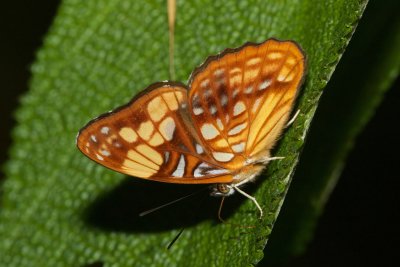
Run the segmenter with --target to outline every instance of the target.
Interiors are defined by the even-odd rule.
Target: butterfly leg
[[[298,116],[300,112],[300,108],[299,110],[297,110],[293,117],[291,119],[286,125],[285,127],[289,127],[294,122]]]
[[[278,157],[270,157],[265,160],[267,162],[275,160],[278,160],[285,159],[285,157],[276,156]]]
[[[257,201],[253,196],[251,196],[242,190],[238,187],[241,183],[237,183],[239,184],[233,185],[231,186],[239,193],[253,201],[253,202],[257,207],[258,208],[260,213],[260,218],[259,216],[260,220],[263,216],[263,211],[261,207]]]
[[[248,161],[247,164],[252,164],[259,163],[266,164],[270,162],[271,161],[276,160],[280,160],[285,158],[286,157],[282,157],[276,156],[278,157],[268,157],[259,159],[255,161]]]

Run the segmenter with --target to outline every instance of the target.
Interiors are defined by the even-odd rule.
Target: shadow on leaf
[[[84,220],[89,226],[98,228],[105,231],[120,232],[157,232],[185,227],[189,227],[206,220],[211,220],[216,224],[220,223],[217,217],[218,210],[221,199],[209,196],[208,185],[186,185],[162,183],[137,179],[133,179],[130,177],[110,191],[100,196],[86,208],[83,217]],[[246,198],[237,193],[226,199],[223,208],[222,213],[223,219],[228,219]],[[143,212],[160,206],[177,199],[195,193],[195,194],[166,207],[160,209],[141,217],[139,214]],[[246,191],[250,193],[254,191],[254,185],[246,187]]]

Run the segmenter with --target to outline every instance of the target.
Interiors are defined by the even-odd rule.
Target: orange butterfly
[[[175,82],[159,82],[151,85],[127,104],[101,116],[91,121],[80,130],[77,139],[77,146],[86,156],[102,165],[118,172],[133,176],[162,182],[192,184],[213,184],[211,195],[218,196],[227,196],[236,191],[251,199],[262,213],[262,209],[255,199],[243,191],[239,187],[252,180],[264,169],[268,162],[279,157],[271,157],[270,152],[287,123],[297,94],[305,73],[305,55],[295,42],[270,39],[260,44],[248,43],[236,49],[227,49],[218,55],[210,57],[191,74],[188,86]]]

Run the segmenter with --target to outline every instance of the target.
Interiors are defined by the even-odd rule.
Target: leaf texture
[[[245,187],[246,191],[255,196],[267,212],[261,221],[257,221],[257,212],[251,202],[236,195],[226,200],[223,216],[235,225],[219,223],[215,218],[220,200],[209,198],[204,190],[190,200],[185,201],[143,218],[137,217],[138,213],[200,189],[199,187],[161,184],[128,178],[90,162],[75,147],[75,134],[88,120],[127,101],[152,82],[168,79],[168,24],[165,1],[132,1],[110,0],[88,1],[64,0],[32,68],[31,90],[22,100],[16,117],[19,124],[13,132],[15,143],[11,150],[11,159],[6,165],[7,178],[3,186],[2,207],[0,215],[0,266],[87,266],[94,263],[110,266],[242,266],[255,265],[263,256],[263,250],[283,201],[320,96],[349,41],[367,1],[326,1],[318,3],[305,1],[245,1],[235,2],[215,1],[178,1],[175,52],[176,80],[185,82],[192,69],[208,56],[229,47],[236,47],[248,41],[261,42],[271,37],[296,40],[307,54],[309,71],[297,105],[302,112],[292,127],[287,131],[274,152],[275,156],[284,156],[285,160],[273,162],[253,186]],[[185,231],[169,251],[165,248],[183,226]],[[243,228],[236,225],[255,226],[251,228]]]

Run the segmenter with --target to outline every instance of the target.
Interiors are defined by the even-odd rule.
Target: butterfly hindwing
[[[187,89],[182,85],[167,83],[157,83],[133,100],[129,104],[114,111],[101,116],[91,122],[81,130],[77,140],[78,147],[86,155],[93,160],[109,168],[128,175],[167,182],[178,183],[211,183],[216,179],[230,182],[232,178],[228,171],[214,164],[214,160],[210,159],[203,149],[192,129],[186,114],[187,98]]]

